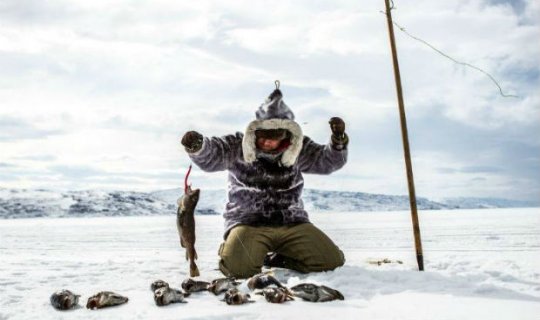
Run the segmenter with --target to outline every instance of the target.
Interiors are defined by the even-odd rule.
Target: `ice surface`
[[[345,266],[330,272],[306,274],[277,270],[277,277],[289,286],[307,281],[326,285],[342,291],[346,300],[317,304],[299,301],[278,305],[269,304],[261,296],[253,296],[256,303],[239,306],[228,306],[212,294],[203,293],[193,294],[186,303],[160,307],[155,306],[149,286],[155,279],[164,279],[177,288],[187,276],[188,264],[184,259],[184,250],[179,247],[174,216],[103,217],[0,220],[0,319],[296,319],[490,319],[540,319],[540,209],[504,209],[421,211],[420,215],[426,272],[417,272],[409,214],[405,211],[356,214],[339,212],[311,214],[312,221],[329,235],[344,251],[347,259]],[[222,276],[217,269],[217,249],[222,240],[223,222],[222,216],[197,216],[197,247],[202,281]],[[63,287],[82,295],[80,304],[84,306],[88,297],[102,290],[111,290],[130,298],[129,303],[115,308],[91,311],[83,308],[63,312],[55,310],[49,303],[49,295]],[[367,260],[384,258],[403,260],[403,264],[371,265]]]

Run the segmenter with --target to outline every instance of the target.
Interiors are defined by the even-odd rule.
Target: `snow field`
[[[286,318],[307,319],[473,319],[540,319],[540,209],[508,209],[421,211],[420,216],[426,271],[417,273],[409,212],[331,213],[311,213],[312,222],[326,232],[346,254],[346,265],[334,271],[306,275],[286,270],[276,270],[277,277],[289,286],[302,282],[324,284],[341,291],[347,300],[317,304],[301,301],[294,301],[281,305],[268,304],[262,296],[252,295],[256,303],[239,306],[228,306],[211,293],[197,293],[188,298],[189,303],[156,307],[149,286],[153,280],[162,279],[179,288],[182,281],[187,278],[188,267],[183,250],[179,246],[174,216],[156,216],[84,218],[48,218],[0,220],[0,319],[282,319]],[[202,275],[200,280],[210,280],[222,276],[217,269],[217,250],[222,240],[223,220],[221,216],[197,216],[197,235],[198,265]],[[88,297],[102,290],[111,290],[131,298],[127,304],[114,308],[90,311],[84,308]],[[49,297],[55,290],[66,288],[82,295],[79,309],[64,312],[56,311],[49,303]],[[402,260],[404,264],[371,265],[367,260],[384,258]]]

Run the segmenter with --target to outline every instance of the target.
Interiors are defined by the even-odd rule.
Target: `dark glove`
[[[345,132],[345,122],[341,118],[337,117],[332,117],[329,122],[332,132],[331,140],[332,142],[332,147],[337,150],[341,150],[345,149],[349,141],[348,137]]]
[[[195,131],[189,131],[184,134],[184,135],[181,140],[182,145],[183,145],[188,153],[193,153],[198,151],[201,149],[203,142],[203,136],[199,133]]]

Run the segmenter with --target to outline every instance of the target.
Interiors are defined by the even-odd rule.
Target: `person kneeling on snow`
[[[345,122],[336,116],[330,119],[332,134],[328,145],[319,145],[303,134],[301,128],[294,120],[294,114],[284,102],[282,92],[277,88],[256,111],[256,119],[249,124],[245,133],[208,138],[195,131],[187,131],[181,141],[192,161],[205,172],[228,170],[228,202],[225,209],[225,240],[219,248],[219,267],[224,275],[239,278],[246,278],[260,272],[262,266],[289,268],[303,273],[332,270],[343,265],[345,260],[342,252],[327,235],[310,223],[307,213],[304,209],[301,197],[304,184],[302,173],[329,174],[343,167],[347,160],[348,137],[345,133]]]

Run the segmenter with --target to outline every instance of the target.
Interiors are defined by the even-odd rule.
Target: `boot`
[[[286,257],[278,253],[274,252],[269,252],[266,256],[263,262],[263,266],[265,266],[269,268],[273,267],[286,268],[286,262],[285,264]]]

